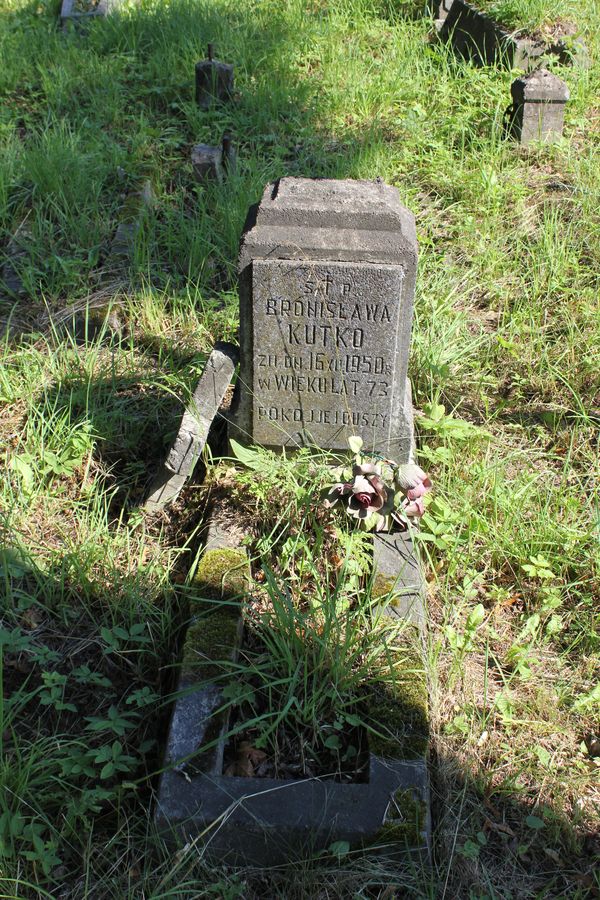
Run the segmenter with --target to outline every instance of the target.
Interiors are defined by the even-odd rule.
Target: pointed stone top
[[[555,103],[564,103],[568,100],[570,95],[568,87],[564,81],[546,69],[540,68],[516,79],[511,86],[511,93],[514,101],[523,103],[533,101]]]
[[[245,227],[240,254],[240,272],[246,267],[252,258],[301,258],[405,264],[410,257],[410,265],[416,265],[417,246],[414,215],[402,205],[398,189],[379,180],[363,181],[284,177],[266,187],[260,204],[252,210]]]

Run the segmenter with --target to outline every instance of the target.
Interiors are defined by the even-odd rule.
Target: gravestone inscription
[[[401,205],[397,189],[379,182],[340,181],[285,178],[267,188],[258,209],[252,212],[243,238],[240,259],[240,327],[241,361],[232,432],[237,438],[271,447],[315,444],[324,449],[346,449],[348,436],[359,433],[368,447],[393,455],[399,462],[408,459],[412,440],[412,409],[407,372],[417,253],[413,215]]]

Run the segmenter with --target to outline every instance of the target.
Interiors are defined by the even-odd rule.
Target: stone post
[[[213,44],[208,44],[207,58],[195,64],[195,97],[197,105],[204,110],[209,109],[215,102],[229,100],[233,93],[234,77],[234,66],[213,59]]]
[[[191,152],[191,160],[195,180],[201,183],[216,181],[221,184],[227,174],[233,174],[236,169],[236,153],[230,133],[224,133],[220,147],[203,144],[194,145]]]
[[[551,141],[561,137],[563,128],[565,107],[570,93],[565,82],[547,70],[542,68],[516,79],[511,86],[511,93],[513,100],[510,128],[512,135],[523,144],[528,144],[534,141]]]

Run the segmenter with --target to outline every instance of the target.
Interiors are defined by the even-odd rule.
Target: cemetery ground
[[[0,446],[5,474],[0,487],[1,663],[0,896],[25,898],[360,897],[595,897],[600,889],[598,870],[598,621],[599,579],[598,432],[600,421],[598,273],[600,268],[599,190],[600,12],[596,0],[559,3],[560,14],[584,37],[593,63],[589,69],[554,65],[571,92],[561,141],[522,148],[502,136],[513,73],[498,67],[475,68],[430,39],[432,20],[412,14],[417,4],[371,0],[126,3],[118,13],[78,31],[57,29],[58,4],[9,0],[1,21],[0,207],[4,253],[22,283],[1,297]],[[410,368],[419,437],[418,459],[436,485],[420,530],[428,594],[428,662],[434,850],[430,867],[339,846],[306,863],[268,869],[220,869],[206,858],[202,839],[173,851],[157,838],[151,818],[181,640],[192,609],[202,526],[213,499],[210,457],[167,512],[150,516],[139,507],[215,341],[237,339],[236,258],[245,213],[269,181],[283,175],[381,179],[398,187],[402,202],[416,214],[420,254]],[[224,463],[256,522],[292,526],[289,572],[300,577],[298,477],[289,464],[251,480]],[[204,111],[194,104],[193,72],[210,40],[219,58],[236,64],[233,102]],[[109,252],[125,197],[150,178],[155,197],[126,268]],[[195,185],[188,154],[197,141],[216,145],[229,130],[239,150],[237,170],[222,184]],[[549,23],[557,5],[513,2],[513,13]],[[270,578],[256,549],[252,567],[258,578]],[[311,479],[303,479],[300,496],[310,499]],[[357,615],[357,641],[369,638]],[[354,678],[358,667],[347,659],[345,674]]]

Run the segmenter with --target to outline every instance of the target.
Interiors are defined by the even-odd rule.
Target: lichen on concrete
[[[239,609],[223,606],[192,622],[188,629],[184,644],[181,668],[182,677],[194,677],[206,680],[216,676],[223,670],[219,662],[232,660],[239,646],[241,631],[241,623]]]

